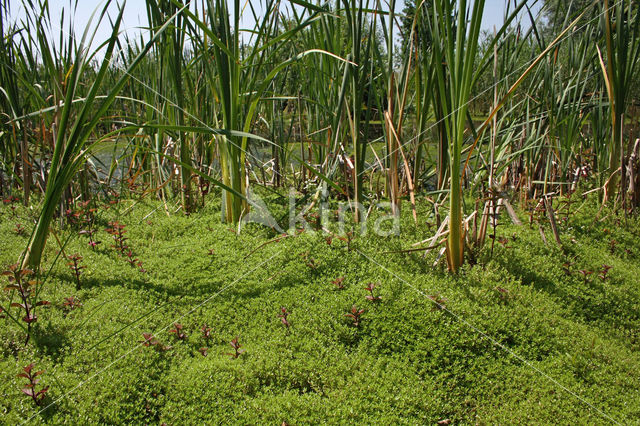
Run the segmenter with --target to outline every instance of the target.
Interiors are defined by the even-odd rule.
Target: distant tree
[[[593,4],[593,0],[545,0],[544,9],[544,16],[546,17],[548,25],[553,28],[556,28],[562,25],[568,16],[569,22],[585,9]],[[597,6],[594,10],[598,10]]]
[[[419,20],[416,24],[414,42],[418,48],[418,52],[424,52],[430,49],[432,41],[431,33],[429,29],[429,22],[432,5],[432,1],[428,0],[422,2],[422,0],[405,0],[405,5],[402,14],[400,18],[402,42],[400,54],[404,57],[408,52],[412,28],[414,24],[414,20],[416,16],[416,8],[421,5],[419,12]]]

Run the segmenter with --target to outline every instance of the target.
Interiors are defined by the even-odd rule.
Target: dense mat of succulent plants
[[[489,244],[454,277],[441,268],[431,268],[435,254],[396,253],[415,241],[431,236],[424,226],[416,228],[409,210],[403,211],[400,236],[355,235],[348,242],[308,230],[279,240],[275,231],[251,223],[239,233],[219,221],[219,194],[212,194],[210,205],[188,217],[164,214],[157,202],[125,200],[97,209],[94,234],[86,235],[80,225],[54,231],[67,254],[79,253],[84,267],[79,289],[76,274],[60,256],[38,297],[51,303],[38,308],[29,345],[24,344],[25,331],[7,318],[0,320],[0,382],[2,422],[15,423],[34,418],[50,422],[288,422],[460,422],[610,422],[607,416],[623,423],[640,420],[639,372],[640,350],[640,254],[639,223],[603,211],[596,221],[597,200],[581,201],[567,220],[558,219],[562,247],[543,243],[537,225],[507,225],[503,215],[491,258]],[[10,265],[24,248],[27,237],[14,232],[15,222],[29,222],[30,209],[0,207],[0,263]],[[145,269],[131,263],[117,241],[110,247],[115,222],[126,228],[126,245],[134,248]],[[25,384],[25,366],[38,373],[34,391],[48,390],[31,398]],[[48,271],[57,255],[58,246],[49,244],[43,258]],[[5,307],[9,292],[3,292],[1,305]],[[527,212],[518,211],[525,223]]]

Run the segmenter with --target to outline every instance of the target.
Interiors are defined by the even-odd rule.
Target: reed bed
[[[0,190],[5,197],[18,193],[26,205],[34,204],[39,214],[21,264],[37,270],[53,218],[64,219],[77,202],[124,192],[139,197],[154,196],[166,203],[177,196],[186,215],[198,209],[213,186],[222,189],[222,220],[236,224],[251,211],[250,187],[254,185],[278,191],[289,185],[315,199],[321,194],[350,201],[356,222],[364,219],[373,200],[390,200],[396,214],[407,199],[417,224],[416,203],[431,202],[449,218],[447,257],[450,270],[458,270],[470,245],[485,238],[469,235],[463,219],[472,213],[483,216],[485,201],[507,191],[510,198],[533,203],[545,197],[571,194],[582,181],[604,201],[617,203],[627,214],[637,208],[638,173],[632,160],[637,129],[639,31],[638,4],[626,0],[595,2],[579,10],[554,8],[556,15],[532,12],[536,2],[522,1],[506,9],[503,25],[491,32],[481,30],[484,1],[442,0],[409,2],[401,14],[396,1],[350,0],[323,2],[266,0],[262,3],[214,0],[199,2],[162,1],[146,3],[147,26],[138,39],[119,35],[122,11],[109,19],[113,35],[107,40],[94,40],[97,22],[106,21],[111,1],[95,12],[94,19],[78,38],[68,17],[53,23],[47,1],[24,0],[26,18],[10,20],[12,4],[5,0],[1,4],[0,78],[2,114],[0,160]],[[252,28],[241,28],[242,15],[254,17]],[[465,196],[478,200],[473,208],[463,202]],[[58,34],[55,44],[49,34]]]

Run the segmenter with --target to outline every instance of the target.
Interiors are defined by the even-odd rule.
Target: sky
[[[122,31],[134,36],[140,33],[147,22],[145,0],[127,0],[121,27]],[[505,3],[512,0],[486,0],[482,28],[486,30],[492,31],[494,27],[499,27],[503,21],[505,7]],[[76,33],[80,36],[91,16],[97,8],[101,9],[104,5],[104,1],[79,0],[74,18],[74,26]],[[70,3],[75,3],[75,0],[49,0],[52,24],[59,24],[61,11],[65,9],[65,16],[69,16],[71,9]],[[10,1],[12,19],[24,17],[24,8],[21,0]],[[111,33],[108,20],[100,26],[96,35],[96,40],[102,41],[107,40]],[[252,28],[254,23],[253,17],[248,7],[242,17],[241,28]],[[541,1],[527,0],[532,5],[532,9],[537,13]],[[396,0],[396,11],[400,14],[403,8],[404,1]],[[113,10],[112,16],[116,16],[117,2],[113,0],[110,10]],[[522,25],[528,28],[526,17]],[[250,0],[241,0],[242,4]],[[53,27],[54,33],[59,29]],[[262,3],[254,1],[254,5]],[[284,0],[282,4],[288,4]]]

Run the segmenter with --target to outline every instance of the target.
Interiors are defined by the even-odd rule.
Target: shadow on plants
[[[66,327],[52,325],[50,322],[46,322],[35,327],[33,331],[33,342],[36,348],[41,352],[49,356],[56,362],[61,362],[65,355],[65,349],[71,347],[71,342]]]

